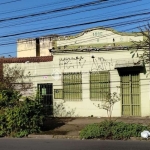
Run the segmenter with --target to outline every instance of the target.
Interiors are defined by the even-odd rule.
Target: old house
[[[52,101],[52,104],[56,106],[63,106],[56,108],[63,109],[56,115],[60,116],[64,116],[67,114],[74,116],[84,117],[91,116],[103,117],[107,116],[106,111],[97,107],[98,104],[103,105],[102,100],[105,100],[107,93],[111,93],[115,92],[121,95],[121,100],[115,104],[112,116],[114,117],[129,116],[150,116],[150,95],[149,93],[150,81],[145,73],[148,66],[144,66],[142,62],[136,57],[133,58],[129,51],[133,49],[132,45],[132,41],[143,41],[143,36],[139,34],[127,33],[120,33],[111,29],[99,28],[94,28],[73,36],[54,36],[36,39],[32,39],[18,40],[17,53],[18,58],[23,56],[28,57],[34,57],[41,58],[45,56],[53,57],[53,61],[41,63],[37,62],[36,64],[29,61],[26,65],[26,71],[31,71],[32,81],[35,89],[39,88],[41,94],[45,97],[47,101]],[[139,53],[143,53],[142,49]],[[50,94],[52,98],[48,98]]]

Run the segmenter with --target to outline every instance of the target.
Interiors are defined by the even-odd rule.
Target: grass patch
[[[89,139],[97,138],[104,139],[121,140],[130,139],[130,137],[140,137],[141,132],[144,130],[149,130],[150,128],[149,126],[144,126],[140,124],[130,123],[119,122],[113,121],[108,121],[106,120],[98,124],[94,124],[88,125],[83,129],[81,130],[80,134],[80,138]]]

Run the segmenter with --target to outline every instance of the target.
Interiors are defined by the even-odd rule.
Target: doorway
[[[122,116],[141,116],[141,109],[140,92],[140,80],[139,73],[137,72],[133,73],[125,73],[121,75],[120,74],[121,80],[121,89],[122,105]]]
[[[53,115],[53,84],[51,83],[41,83],[43,84],[39,84],[37,85],[38,89],[39,101],[43,104],[44,108],[44,111],[46,115]]]

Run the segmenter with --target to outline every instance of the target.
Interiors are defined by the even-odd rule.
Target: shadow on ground
[[[60,128],[65,125],[69,122],[74,120],[76,118],[66,118],[62,117],[60,118],[54,117],[56,118],[52,117],[49,117],[51,118],[46,118],[44,121],[44,122],[43,126],[41,130],[42,130],[42,133],[40,134],[48,134],[59,135],[63,135],[67,134],[68,131],[66,130],[62,131],[64,130],[57,130]]]
[[[41,134],[52,135],[73,135],[78,136],[80,132],[83,128],[89,124],[98,123],[99,123],[107,119],[108,121],[108,118],[102,117],[103,118],[91,117],[82,117],[68,118],[63,117],[59,118],[47,118],[44,122],[44,126],[43,126]],[[135,123],[145,125],[150,125],[150,117],[116,117],[115,119],[115,117],[111,119],[114,121],[120,121],[128,123]]]

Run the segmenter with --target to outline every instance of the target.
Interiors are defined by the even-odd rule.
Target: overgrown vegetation
[[[150,127],[141,125],[142,124],[138,124],[130,123],[132,124],[122,122],[108,121],[104,121],[98,124],[92,124],[87,126],[82,130],[81,130],[80,134],[80,138],[89,139],[98,138],[102,139],[106,139],[121,140],[130,139],[130,137],[140,137],[140,133],[144,130],[149,130],[150,128]]]
[[[22,91],[28,89],[26,88],[30,88],[32,86],[28,83],[30,83],[30,72],[25,73],[25,69],[23,69],[20,65],[16,64],[18,65],[13,65],[11,66],[7,64],[3,65],[3,75],[0,81],[0,90],[9,89],[9,90],[11,89],[13,90],[17,88],[21,89]],[[16,86],[19,85],[19,87]]]
[[[25,82],[24,80],[29,76],[24,74],[24,70],[22,69],[18,66],[13,66],[11,67],[7,65],[4,68],[4,73],[1,79],[0,84],[0,137],[6,136],[21,137],[26,136],[31,133],[39,132],[42,125],[44,116],[43,115],[43,108],[42,104],[38,102],[39,101],[35,98],[29,97],[25,97],[23,101],[20,101],[21,98],[22,100],[22,96],[20,92],[21,90],[25,90],[24,88]],[[16,87],[14,83],[18,83],[20,86],[20,91],[16,90]]]
[[[19,101],[19,98],[22,96],[18,93],[20,92],[13,91],[9,91],[9,96],[7,95],[8,93],[8,91],[3,91],[2,97],[0,99],[0,104],[1,108],[0,115],[0,124],[1,122],[0,131],[0,137],[5,136],[22,137],[32,133],[36,133],[40,131],[40,127],[42,126],[44,117],[42,111],[42,104],[38,103],[38,101],[36,100],[31,99],[27,98],[23,101]]]
[[[135,57],[139,58],[140,61],[138,62],[141,63],[139,62],[143,63],[144,65],[146,64],[150,64],[150,24],[148,23],[143,29],[141,28],[139,29],[141,34],[143,37],[143,41],[132,41],[133,45],[134,48],[135,46],[135,50],[131,50],[130,53],[132,54],[132,58]],[[141,50],[144,52],[140,53],[140,51]],[[149,75],[149,72],[148,73]]]

